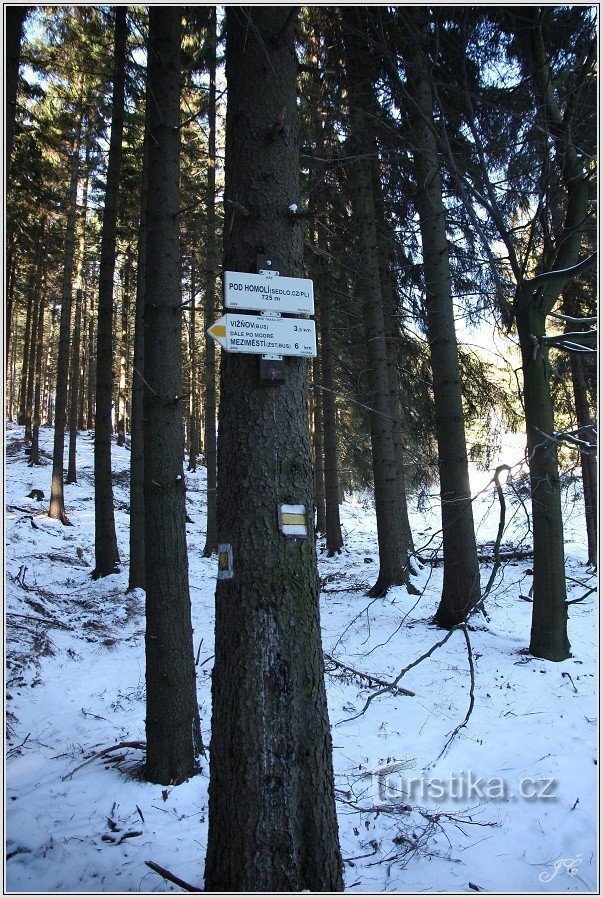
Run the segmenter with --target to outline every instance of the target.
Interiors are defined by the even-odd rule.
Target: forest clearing
[[[597,638],[598,6],[5,6],[5,287],[7,882],[11,891],[402,892],[594,891],[597,887]]]

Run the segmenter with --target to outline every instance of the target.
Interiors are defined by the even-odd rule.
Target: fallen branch
[[[151,869],[167,880],[177,885],[186,891],[191,892],[202,892],[203,889],[194,886],[186,882],[159,865],[151,861],[145,861],[145,864]]]
[[[597,591],[597,586],[593,587],[580,597],[579,598],[566,601],[566,605],[570,605],[582,602],[589,596],[593,593]]]
[[[460,730],[466,726],[473,711],[475,700],[475,673],[472,649],[467,628],[464,623],[457,628],[462,631],[466,642],[470,674],[470,698],[468,710],[463,721],[453,731],[449,737],[440,753],[431,766],[434,766],[444,755]]]
[[[62,775],[61,780],[66,780],[70,778],[78,771],[99,758],[103,757],[112,752],[123,748],[146,749],[146,742],[138,741],[125,741],[104,749],[96,753],[82,763],[66,774]]]
[[[55,619],[47,619],[30,615],[23,614],[11,611],[6,611],[7,615],[29,620],[33,622],[44,624],[47,626],[54,627],[71,631],[74,628],[66,624]]]
[[[386,681],[375,676],[357,670],[334,659],[331,655],[324,653],[325,659],[339,668],[369,682],[372,685],[377,685],[389,688],[390,684]],[[414,697],[415,693],[401,687],[395,687],[392,691],[410,697]]]
[[[473,660],[465,622],[472,613],[482,606],[484,601],[492,587],[495,576],[500,566],[501,556],[500,547],[504,529],[506,507],[502,488],[500,482],[500,475],[503,470],[512,470],[506,465],[497,466],[492,479],[496,487],[501,507],[499,525],[496,539],[493,548],[495,560],[494,568],[484,592],[478,596],[467,610],[464,621],[450,629],[443,638],[434,644],[424,653],[400,671],[395,679],[368,697],[363,708],[356,714],[351,717],[338,721],[336,725],[352,721],[362,716],[366,711],[373,700],[379,696],[397,689],[399,681],[412,669],[431,656],[434,652],[445,644],[456,630],[463,629],[468,646],[471,678],[471,694],[469,716],[472,711],[474,702],[474,673]],[[465,725],[468,719],[468,715],[462,725],[458,729]]]

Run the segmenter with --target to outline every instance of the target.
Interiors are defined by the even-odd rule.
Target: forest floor
[[[597,637],[596,576],[586,564],[582,501],[578,483],[570,482],[564,492],[568,588],[569,607],[570,660],[554,664],[527,655],[531,614],[529,557],[504,562],[487,602],[487,615],[473,616],[468,629],[471,654],[461,630],[403,677],[399,685],[415,694],[377,694],[380,687],[326,659],[340,833],[348,892],[591,892],[597,888]],[[201,774],[181,785],[167,788],[137,779],[144,753],[138,748],[117,749],[75,770],[94,754],[119,743],[144,741],[144,593],[127,593],[129,451],[113,446],[115,505],[122,572],[95,582],[90,577],[94,559],[93,435],[84,433],[78,439],[79,483],[65,487],[70,528],[47,518],[53,431],[42,429],[43,465],[28,468],[21,427],[6,426],[6,761],[7,891],[144,892],[180,891],[144,865],[148,859],[202,888],[207,826],[208,761],[202,758]],[[318,540],[323,646],[331,660],[388,682],[445,635],[430,623],[440,598],[442,567],[426,562],[413,579],[421,594],[415,597],[401,587],[374,601],[366,596],[379,568],[374,510],[369,496],[351,497],[341,506],[346,545],[342,554],[330,559]],[[204,740],[209,740],[215,558],[204,559],[205,471],[186,475],[190,577],[199,702]],[[488,473],[473,470],[477,538],[486,555],[498,528],[499,504]],[[439,511],[435,488],[432,495],[411,499],[411,521],[419,553],[426,561],[438,546]],[[520,487],[506,487],[507,525],[502,543],[530,549],[530,534]],[[472,685],[469,657],[474,670],[474,709],[441,758],[437,758],[468,712]],[[518,440],[499,461],[515,464],[522,456]],[[482,586],[486,584],[493,562],[482,563]],[[27,498],[32,489],[45,491],[44,501]]]

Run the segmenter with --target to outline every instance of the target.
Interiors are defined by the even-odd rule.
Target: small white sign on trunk
[[[270,273],[266,274],[259,274],[225,271],[224,276],[224,306],[230,309],[243,309],[253,311],[268,311],[293,314],[314,314],[313,282],[309,279],[284,277]]]
[[[282,318],[241,314],[227,314],[222,316],[207,330],[208,334],[228,352],[305,357],[315,357],[317,353],[315,326],[314,321],[307,319]]]

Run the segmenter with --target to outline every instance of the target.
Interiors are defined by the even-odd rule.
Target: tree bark
[[[427,59],[419,44],[417,27],[410,33],[407,45],[410,93],[416,106],[412,119],[416,184],[415,202],[420,218],[426,298],[425,302],[434,394],[443,540],[444,572],[442,595],[434,620],[440,626],[447,628],[459,625],[480,600],[480,577],[475,536],[467,456],[461,381],[455,328],[445,210],[433,115],[433,99]]]
[[[148,189],[148,92],[145,90],[145,129],[141,183],[140,213],[137,248],[137,271],[134,334],[134,349],[132,383],[131,418],[130,497],[130,556],[128,589],[145,588],[145,530],[144,483],[144,346],[145,339],[144,310],[146,284],[146,208]]]
[[[180,401],[182,385],[182,306],[178,223],[179,195],[179,144],[181,7],[150,7],[148,59],[148,147],[149,159],[146,226],[145,326],[144,461],[146,600],[146,778],[152,782],[178,783],[195,774],[198,754],[202,747],[196,693],[188,573],[185,518],[185,491]]]
[[[77,193],[80,166],[79,161],[82,133],[82,120],[83,92],[80,91],[75,119],[75,131],[72,148],[70,180],[61,294],[61,305],[54,414],[54,435],[51,492],[49,514],[50,518],[59,519],[64,524],[69,524],[64,503],[64,446],[69,360],[70,353],[72,288],[75,250],[75,238],[77,211]]]
[[[570,646],[567,634],[567,617],[564,542],[560,484],[556,445],[542,434],[552,434],[554,427],[554,415],[549,383],[550,374],[547,348],[533,343],[532,334],[538,342],[545,332],[545,314],[533,300],[531,293],[524,297],[518,292],[516,299],[516,320],[522,355],[523,391],[531,488],[534,553],[533,605],[530,650],[531,654],[553,661],[562,661],[570,656]]]
[[[132,264],[130,254],[130,246],[126,251],[124,263],[121,317],[120,324],[120,344],[118,392],[117,413],[117,446],[124,446],[126,442],[127,422],[127,407],[126,388],[129,350],[128,341],[128,323],[130,307],[130,292]]]
[[[320,393],[318,398],[324,438],[325,521],[327,554],[331,557],[340,552],[343,546],[343,540],[340,517],[340,496],[339,459],[336,414],[334,354],[333,347],[331,300],[328,283],[328,264],[325,257],[321,254],[319,263],[318,290],[318,313],[320,333],[321,383],[324,388]],[[319,225],[318,242],[319,249],[326,252],[327,248],[326,236]]]
[[[233,577],[218,580],[216,595],[216,653],[212,684],[212,737],[210,757],[209,826],[205,881],[207,891],[333,891],[342,889],[341,855],[338,845],[332,767],[332,749],[325,692],[318,603],[319,590],[312,519],[313,478],[308,417],[307,361],[299,358],[285,359],[285,384],[267,388],[258,384],[258,358],[241,354],[221,354],[221,395],[218,444],[218,523],[220,543],[232,548]],[[294,9],[283,7],[228,7],[227,18],[226,224],[224,269],[254,272],[257,252],[278,254],[282,276],[301,276],[303,252],[302,229],[287,209],[299,196],[299,159],[296,96],[297,63],[294,46]],[[308,514],[308,539],[286,539],[278,530],[277,503],[301,504]],[[249,210],[249,218],[239,214],[237,202]]]
[[[198,391],[197,376],[196,341],[196,269],[194,252],[191,257],[190,284],[190,298],[189,341],[190,383],[189,392],[190,396],[189,403],[189,461],[188,470],[196,473],[199,449]]]
[[[32,439],[29,466],[38,465],[40,460],[39,433],[41,418],[42,369],[42,363],[44,352],[44,324],[45,302],[45,283],[41,293],[36,326],[35,363],[35,382],[32,427]]]
[[[82,295],[83,291],[81,286],[76,289],[76,297],[75,318],[73,328],[73,337],[71,363],[71,372],[69,402],[69,442],[68,465],[66,484],[77,483],[77,464],[76,460],[79,395],[80,371],[81,362],[80,355],[80,344],[81,324],[83,300]]]
[[[406,456],[401,421],[400,386],[398,371],[398,350],[400,334],[398,320],[398,295],[393,248],[394,236],[386,216],[378,155],[376,153],[371,162],[379,257],[379,268],[383,303],[389,389],[389,398],[392,432],[398,479],[398,493],[404,540],[408,548],[408,562],[414,550],[413,538],[408,515],[406,484]]]
[[[77,483],[77,466],[76,457],[81,374],[81,336],[84,302],[84,275],[87,211],[89,176],[90,148],[90,139],[88,138],[86,146],[86,166],[82,197],[82,213],[80,227],[77,274],[76,281],[76,303],[71,363],[71,371],[69,389],[69,439],[68,466],[66,483]]]
[[[405,540],[399,493],[398,470],[393,439],[390,400],[390,387],[377,237],[370,156],[376,154],[375,134],[367,115],[370,111],[373,87],[366,69],[366,46],[359,36],[362,25],[357,12],[347,7],[343,14],[346,61],[350,109],[350,142],[354,160],[350,166],[353,182],[353,206],[358,232],[359,258],[356,275],[357,288],[361,297],[369,368],[368,375],[369,390],[365,403],[371,407],[370,418],[374,487],[380,562],[378,579],[368,594],[375,596],[384,595],[391,585],[409,584],[408,544]]]
[[[110,139],[101,244],[97,330],[95,435],[94,443],[95,527],[95,560],[94,579],[116,573],[119,558],[115,526],[111,462],[111,454],[113,362],[113,299],[116,247],[117,207],[121,167],[124,113],[126,40],[127,36],[126,7],[115,7],[113,90]]]
[[[213,324],[216,314],[217,227],[215,199],[216,185],[215,179],[216,169],[216,11],[214,6],[208,9],[209,62],[209,98],[208,121],[209,129],[206,212],[207,218],[206,249],[206,276],[204,320],[206,330]],[[216,353],[213,339],[205,335],[205,371],[204,443],[207,481],[207,497],[206,538],[203,553],[204,557],[210,557],[218,549],[217,516],[217,460],[216,427]]]
[[[33,344],[32,337],[33,323],[35,316],[36,295],[40,276],[39,259],[31,266],[27,287],[27,306],[20,380],[18,424],[25,425],[26,421],[27,391],[30,351]]]
[[[326,504],[324,466],[324,438],[322,420],[321,397],[317,389],[310,393],[313,447],[314,493],[314,499],[316,511],[316,533],[325,535],[326,529]],[[317,357],[313,360],[312,369],[312,379],[315,383],[322,384],[322,379],[320,349]]]

